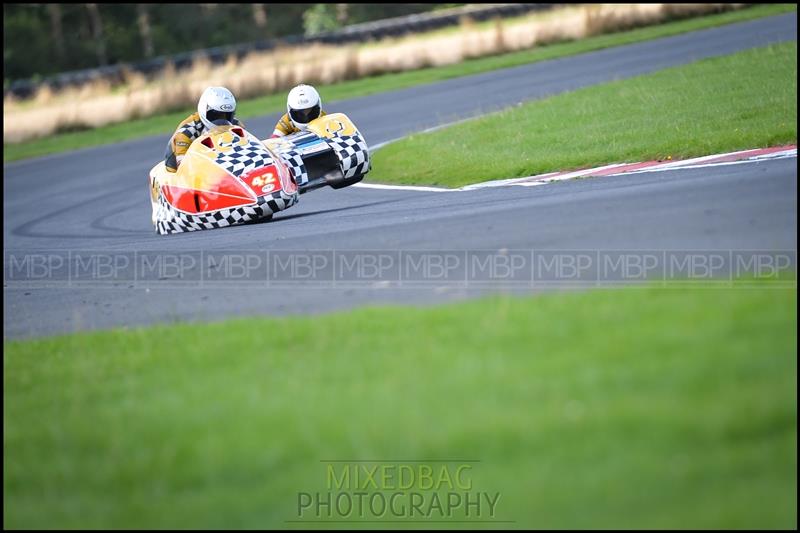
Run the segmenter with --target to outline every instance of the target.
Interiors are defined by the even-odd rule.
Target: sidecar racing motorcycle
[[[307,130],[282,137],[260,140],[242,127],[223,120],[216,121],[213,128],[192,143],[175,173],[166,171],[163,161],[154,166],[149,173],[153,223],[157,234],[168,234],[223,227],[268,219],[278,212],[288,209],[297,203],[301,194],[325,186],[339,189],[360,182],[371,168],[369,149],[363,137],[346,115],[335,113],[320,117],[309,123]]]

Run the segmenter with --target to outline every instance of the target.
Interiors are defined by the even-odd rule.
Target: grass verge
[[[620,289],[519,298],[498,297],[427,309],[371,308],[311,318],[247,319],[208,325],[171,325],[137,330],[100,332],[4,344],[4,528],[283,528],[315,514],[297,515],[298,492],[326,491],[326,459],[473,459],[472,491],[500,492],[494,519],[515,521],[505,527],[548,528],[794,528],[796,524],[797,346],[796,289]]]
[[[747,51],[660,71],[656,73],[591,87],[533,102],[430,133],[414,135],[386,146],[375,154],[370,181],[385,183],[423,184],[455,187],[488,180],[528,176],[550,171],[582,168],[617,162],[691,157],[735,150],[792,143],[797,141],[797,43],[792,42]]]
[[[792,4],[773,4],[754,7],[716,15],[707,16],[629,31],[605,35],[572,42],[551,45],[498,56],[470,60],[455,65],[380,76],[318,87],[327,102],[356,97],[503,68],[577,54],[691,31],[794,11],[797,7]],[[94,146],[114,143],[150,135],[169,134],[192,109],[84,131],[64,133],[20,144],[4,144],[4,163],[12,161]],[[280,93],[246,101],[239,102],[239,116],[245,119],[285,110],[285,94]]]

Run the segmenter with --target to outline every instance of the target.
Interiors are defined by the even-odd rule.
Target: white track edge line
[[[684,170],[760,162],[766,160],[783,159],[797,156],[797,148],[786,150],[756,155],[742,160],[702,164],[696,164],[713,159],[725,157],[753,150],[748,150],[705,156],[692,159],[655,165],[651,167],[600,176],[593,176],[592,173],[617,167],[627,166],[634,163],[617,163],[595,168],[561,174],[554,172],[540,175],[489,181],[476,183],[453,189],[425,186],[389,185],[358,182],[354,187],[390,190],[416,191],[423,192],[449,192],[470,191],[487,188],[510,186],[520,186],[531,187],[559,181],[573,179],[578,177],[605,177],[675,170]],[[683,165],[678,167],[677,162]]]

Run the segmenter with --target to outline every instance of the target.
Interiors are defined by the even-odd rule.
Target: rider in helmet
[[[275,127],[272,137],[279,137],[300,131],[305,131],[308,123],[317,118],[326,114],[321,108],[321,97],[314,87],[306,84],[302,84],[295,87],[289,92],[287,100],[287,113],[282,116]]]
[[[223,119],[235,125],[244,125],[234,117],[236,106],[236,101],[232,93],[224,87],[208,87],[202,94],[197,107],[197,112],[190,115],[180,123],[169,141],[165,157],[165,166],[167,171],[176,172],[181,160],[187,151],[192,142],[214,126],[213,121]]]

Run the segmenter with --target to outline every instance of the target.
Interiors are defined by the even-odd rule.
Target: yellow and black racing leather
[[[185,155],[188,150],[191,143],[206,131],[205,126],[201,120],[199,114],[195,112],[183,120],[178,126],[170,140],[169,140],[165,156],[165,167],[168,172],[176,172],[178,167],[178,157]],[[235,118],[231,121],[236,125],[244,127],[242,122]]]
[[[273,133],[273,137],[277,136],[281,136],[288,135],[300,131],[293,123],[289,117],[289,113],[285,113],[279,120],[274,129]],[[320,117],[327,115],[324,111],[320,111]]]

